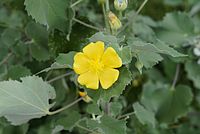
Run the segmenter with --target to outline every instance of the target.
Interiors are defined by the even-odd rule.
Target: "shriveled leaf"
[[[8,81],[4,81],[0,82],[0,117],[4,116],[8,120],[14,125],[19,125],[27,122],[32,119],[36,118],[40,118],[45,115],[49,114],[49,110],[52,106],[53,105],[48,103],[50,99],[54,99],[56,95],[55,94],[54,88],[45,82],[40,78],[36,76],[27,76],[29,77],[25,77],[21,78],[22,82],[10,80]]]

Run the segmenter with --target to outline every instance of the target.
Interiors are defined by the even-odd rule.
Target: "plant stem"
[[[59,109],[55,111],[47,113],[49,114],[47,115],[53,115],[61,112],[69,108],[82,100],[83,98],[82,97],[78,99],[67,105],[66,106]]]
[[[140,13],[140,12],[146,4],[148,1],[149,0],[145,0],[141,5],[137,11],[136,10],[136,15],[135,13],[131,15],[129,21],[124,25],[120,31],[119,30],[117,34],[121,33],[122,31],[126,29],[126,27],[128,27],[132,22],[133,20],[134,22],[134,17]]]
[[[135,114],[135,112],[132,112],[125,114],[118,117],[117,119],[121,119],[125,117],[130,116],[134,114]]]
[[[63,78],[72,74],[72,72],[67,72],[69,73],[66,73],[62,75],[56,77],[48,81],[48,83],[51,83],[58,80]]]
[[[74,21],[83,25],[89,28],[99,31],[101,31],[100,28],[93,26],[82,21],[75,18],[73,18]]]
[[[84,0],[79,0],[77,1],[70,6],[71,8],[75,6]]]
[[[175,87],[178,80],[179,75],[180,71],[180,64],[177,64],[176,68],[176,72],[174,77],[171,89],[174,90]]]
[[[149,0],[145,0],[141,5],[139,8],[136,12],[136,14],[139,14],[140,12],[146,4],[148,1]]]
[[[96,132],[85,127],[80,125],[77,123],[76,125],[77,127],[89,132],[91,132],[93,134],[100,134]]]
[[[0,62],[0,66],[1,66],[7,62],[9,58],[14,54],[12,53],[8,53],[8,55]]]
[[[106,0],[106,12],[109,12],[110,10],[109,4],[109,0]]]

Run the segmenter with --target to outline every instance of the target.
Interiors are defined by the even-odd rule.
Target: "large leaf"
[[[69,32],[71,29],[71,19],[73,18],[74,14],[73,10],[70,8],[71,2],[71,0],[25,0],[25,3],[26,9],[29,15],[31,15],[33,19],[34,19],[41,24],[45,25],[50,28],[55,28],[60,30]],[[67,10],[67,15],[66,13]]]
[[[163,60],[163,57],[159,54],[165,54],[174,57],[180,57],[185,56],[185,55],[178,52],[174,49],[169,46],[163,42],[158,40],[154,44],[150,43],[144,42],[136,38],[130,38],[127,43],[131,47],[132,51],[132,52],[139,61],[147,68],[149,68],[158,63],[158,62]]]
[[[36,76],[32,76],[21,78],[22,82],[10,80],[8,81],[4,81],[0,82],[0,117],[3,116],[9,120],[13,125],[19,125],[27,122],[31,119],[35,118],[39,118],[48,114],[49,114],[49,110],[52,106],[49,102],[50,99],[54,99],[56,95],[55,94],[54,88],[45,82],[40,78]]]
[[[200,65],[196,64],[198,63],[192,62],[186,62],[185,67],[185,69],[187,73],[188,78],[193,81],[194,84],[196,88],[200,89],[200,74],[199,76],[200,72]]]
[[[160,25],[160,27],[156,33],[157,35],[160,39],[169,43],[176,46],[179,45],[185,41],[194,34],[194,25],[191,19],[186,13],[174,12],[172,13],[168,13],[164,18]]]
[[[92,120],[88,120],[88,127],[93,128],[91,129],[97,128],[100,133],[103,134],[126,134],[126,121],[124,120],[117,120],[113,118],[106,115],[104,115],[100,120],[100,122]]]
[[[188,86],[182,85],[177,86],[175,89],[169,89],[169,86],[162,83],[159,83],[153,84],[151,81],[144,86],[144,90],[143,92],[141,101],[144,106],[149,110],[153,111],[156,115],[156,119],[157,118],[159,122],[168,123],[173,123],[177,119],[182,116],[183,116],[187,113],[190,102],[191,103],[193,96],[191,90]]]

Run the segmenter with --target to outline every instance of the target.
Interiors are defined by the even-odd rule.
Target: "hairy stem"
[[[62,75],[56,77],[48,81],[48,83],[51,83],[58,80],[63,78],[72,74],[72,72],[67,72],[69,73],[66,73]]]
[[[66,106],[59,109],[55,111],[47,113],[49,114],[47,115],[53,115],[61,112],[69,108],[82,100],[83,98],[82,97],[78,99],[67,105]]]
[[[74,21],[78,23],[82,24],[82,25],[95,30],[100,31],[101,31],[100,28],[93,26],[82,21],[75,18],[73,18]]]
[[[79,128],[89,132],[93,134],[99,134],[99,133],[85,127],[80,125],[78,123],[75,125]]]
[[[82,2],[84,0],[79,0],[77,1],[70,6],[71,8]]]
[[[0,62],[0,66],[1,66],[6,63],[13,54],[14,53],[8,53],[8,55]]]

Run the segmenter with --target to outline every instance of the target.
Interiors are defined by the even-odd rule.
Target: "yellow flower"
[[[119,75],[119,71],[115,68],[118,68],[122,66],[122,62],[121,59],[116,52],[112,47],[108,47],[104,52],[104,43],[100,41],[99,41],[95,43],[92,42],[83,48],[83,52],[78,52],[74,57],[74,61],[73,68],[76,73],[79,74],[78,81],[81,85],[85,85],[87,88],[94,89],[98,89],[99,87],[99,81],[103,89],[107,89],[112,86],[114,82],[118,79]]]

